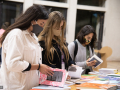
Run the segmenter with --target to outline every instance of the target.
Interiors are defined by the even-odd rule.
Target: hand
[[[54,74],[52,70],[51,71],[50,67],[44,64],[40,64],[40,69],[38,70],[42,73],[47,75],[47,76],[51,75],[52,76]]]
[[[67,81],[71,79],[71,78],[68,74],[66,81],[67,79]]]
[[[89,63],[90,57],[86,62],[87,66],[94,66],[96,64],[96,60],[94,60],[90,62]]]
[[[79,66],[72,64],[70,65],[74,67],[79,67]]]

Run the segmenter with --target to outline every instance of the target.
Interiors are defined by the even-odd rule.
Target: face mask
[[[90,41],[85,38],[84,37],[86,44],[88,44],[92,41]]]
[[[61,30],[53,30],[53,34],[56,36],[60,36],[61,32]]]
[[[36,21],[35,20],[36,24],[34,25],[33,26],[33,31],[30,32],[36,33],[35,34],[37,37],[43,29],[42,27],[38,25]]]

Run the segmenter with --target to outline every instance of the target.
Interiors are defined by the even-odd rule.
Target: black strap
[[[75,46],[74,53],[74,61],[75,63],[75,58],[77,54],[78,49],[78,45],[76,39],[74,42]]]

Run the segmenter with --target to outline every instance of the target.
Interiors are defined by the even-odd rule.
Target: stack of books
[[[103,84],[91,83],[85,82],[87,83],[83,83],[79,85],[76,85],[76,89],[84,90],[84,89],[88,90],[86,89],[97,90],[116,90],[117,88],[117,86],[115,85]]]
[[[100,70],[99,68],[99,73],[108,74],[114,74],[118,73],[118,70],[116,69],[105,68],[101,68]]]

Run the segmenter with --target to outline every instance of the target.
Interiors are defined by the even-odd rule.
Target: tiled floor
[[[107,68],[119,69],[118,70],[120,73],[120,61],[116,62],[118,61],[112,62],[114,61],[111,61],[107,62]]]

